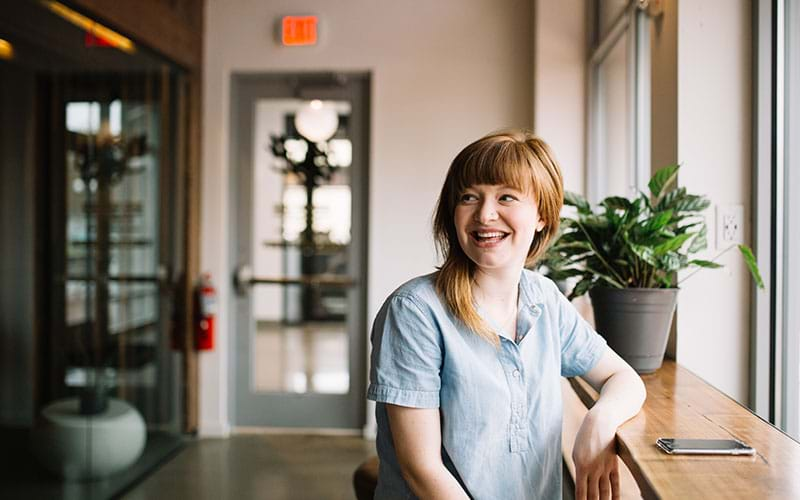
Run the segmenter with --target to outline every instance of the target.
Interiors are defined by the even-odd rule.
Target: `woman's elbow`
[[[399,465],[401,474],[411,490],[420,497],[421,493],[429,490],[436,477],[440,467],[444,467],[442,463],[431,463],[418,460],[406,461],[401,460]]]

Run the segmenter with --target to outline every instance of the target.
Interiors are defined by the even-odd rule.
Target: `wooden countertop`
[[[618,429],[617,438],[618,454],[632,474],[644,498],[761,498],[800,499],[800,444],[684,368],[671,361],[665,361],[661,369],[653,374],[643,376],[648,395],[642,412]],[[655,442],[658,437],[706,438],[737,438],[755,448],[757,453],[752,456],[714,456],[668,455],[656,447]],[[598,395],[582,378],[572,378],[568,382],[586,407],[591,407]]]

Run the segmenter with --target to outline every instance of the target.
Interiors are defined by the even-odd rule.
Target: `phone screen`
[[[692,439],[670,438],[659,438],[657,441],[658,446],[669,453],[753,453],[753,449],[740,441],[732,439]]]

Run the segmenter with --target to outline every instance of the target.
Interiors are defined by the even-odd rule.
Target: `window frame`
[[[764,272],[765,292],[752,288],[752,313],[750,406],[756,413],[782,429],[796,439],[800,438],[800,311],[791,305],[800,302],[800,265],[789,257],[800,254],[800,176],[789,167],[800,163],[800,145],[790,140],[792,132],[800,129],[800,90],[789,82],[800,82],[800,62],[792,64],[787,58],[793,56],[800,61],[800,34],[788,27],[800,25],[800,6],[788,0],[759,0],[753,4],[754,53],[753,76],[754,87],[753,102],[754,121],[753,142],[753,247],[760,269]]]
[[[611,51],[626,33],[630,33],[628,40],[627,82],[629,88],[633,90],[628,96],[628,121],[630,126],[627,132],[629,164],[625,166],[629,179],[633,180],[632,187],[637,191],[645,191],[651,174],[651,89],[649,16],[639,1],[630,1],[605,33],[600,33],[599,1],[594,3],[593,28],[595,42],[591,48],[588,64],[588,132],[586,197],[592,204],[609,195],[607,183],[609,168],[605,163],[605,142],[602,137],[605,110],[602,99],[603,82],[600,76],[600,67]]]

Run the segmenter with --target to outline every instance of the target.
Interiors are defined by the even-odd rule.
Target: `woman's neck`
[[[512,273],[510,272],[497,272],[495,273],[477,270],[473,278],[474,284],[472,292],[475,300],[480,306],[499,307],[505,306],[508,307],[515,306],[518,298],[518,289],[521,272]]]

